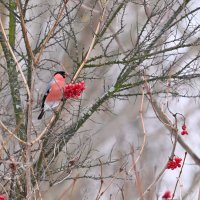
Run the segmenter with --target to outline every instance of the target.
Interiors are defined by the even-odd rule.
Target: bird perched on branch
[[[67,74],[63,71],[57,71],[54,75],[50,83],[49,84],[42,100],[41,111],[38,117],[38,120],[42,119],[43,116],[46,110],[50,110],[58,106],[63,97],[64,88],[65,84],[65,79]]]

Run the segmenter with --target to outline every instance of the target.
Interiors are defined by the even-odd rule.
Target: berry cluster
[[[71,98],[75,98],[78,99],[78,98],[81,94],[83,91],[84,90],[86,89],[84,83],[84,81],[77,83],[72,84],[74,83],[71,83],[65,86],[64,89],[64,97],[67,99]]]
[[[182,130],[181,135],[188,135],[187,128],[185,124],[182,126]]]
[[[171,198],[171,192],[170,191],[166,191],[162,197],[163,199],[167,200]]]
[[[0,196],[0,200],[6,200],[6,195],[5,194],[1,194]]]
[[[180,168],[181,167],[181,163],[182,159],[176,156],[175,155],[173,159],[169,159],[167,166],[167,169],[172,169],[173,170],[177,168],[178,166]]]

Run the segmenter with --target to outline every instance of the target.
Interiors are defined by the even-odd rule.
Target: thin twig
[[[36,195],[36,198],[39,200],[43,200],[39,186],[37,179],[37,176],[36,178],[35,173],[33,167],[31,167],[31,171],[35,181],[35,186],[36,184],[35,188],[36,187],[35,191]],[[41,199],[38,199],[38,195],[39,197]]]
[[[144,88],[142,91],[142,96],[140,108],[139,113],[140,111],[140,117],[142,126],[143,134],[144,134],[143,139],[142,147],[136,160],[135,161],[133,166],[130,168],[128,173],[130,173],[134,168],[134,164],[135,166],[136,165],[140,158],[144,150],[144,149],[146,142],[146,136],[147,138],[146,131],[144,121],[143,112],[144,96]]]
[[[174,155],[175,150],[177,142],[178,137],[177,124],[177,120],[175,115],[175,124],[173,124],[170,120],[169,123],[170,121],[170,126],[174,128],[170,130],[173,134],[175,138],[175,139],[172,149],[170,157],[172,158]],[[147,188],[143,193],[140,198],[137,199],[142,199],[146,193],[150,192],[150,190],[158,181],[164,173],[166,169],[168,161],[167,162],[163,168],[154,180]],[[150,88],[146,79],[143,77],[144,81],[145,80],[147,92],[148,95],[146,96],[149,98],[149,102],[150,101],[155,112],[156,114],[156,108],[154,108],[154,104],[151,102],[153,102],[151,93]]]
[[[142,195],[143,194],[142,190],[143,191],[141,178],[138,171],[137,172],[137,167],[135,163],[134,153],[134,148],[132,144],[131,147],[131,152],[133,152],[131,155],[132,157],[133,167],[135,175],[136,181],[135,179],[136,183],[136,186],[141,198],[141,200],[143,200],[144,199]]]
[[[40,59],[40,57],[41,57],[45,47],[46,47],[46,45],[54,32],[62,18],[64,10],[68,1],[69,0],[64,0],[64,3],[62,7],[60,7],[57,19],[56,20],[54,23],[53,27],[51,28],[42,44],[41,48],[36,59],[35,64],[36,65],[37,65]]]
[[[3,189],[6,194],[7,197],[9,197],[8,193],[3,184],[2,185],[0,181],[0,185]],[[5,197],[5,199],[6,199],[6,198]]]
[[[30,92],[26,79],[22,70],[17,60],[16,56],[15,56],[13,51],[10,45],[4,29],[3,24],[0,16],[0,25],[1,31],[3,35],[5,41],[7,45],[7,47],[8,47],[12,57],[13,57],[14,60],[16,64],[17,68],[20,72],[21,75],[27,91],[29,98],[30,96]]]
[[[23,34],[26,47],[27,51],[31,58],[35,66],[35,58],[31,48],[27,33],[27,30],[24,19],[23,14],[19,0],[16,0],[16,2],[20,15],[20,20]]]
[[[179,183],[180,177],[182,173],[184,164],[185,164],[186,156],[187,156],[187,152],[185,152],[185,154],[182,166],[178,177],[176,183],[172,197],[172,199],[173,200],[173,198],[174,198],[177,187],[178,183]]]
[[[42,131],[40,135],[31,142],[31,146],[32,145],[36,143],[41,140],[44,135],[48,132],[52,125],[55,121],[56,117],[56,115],[53,115],[48,124],[47,123],[47,127],[46,125],[43,131]],[[56,110],[55,112],[61,111],[60,110],[62,107],[61,103]]]
[[[200,166],[200,159],[193,151],[183,140],[178,134],[175,133],[178,131],[173,130],[173,126],[171,121],[169,121],[169,119],[166,115],[161,109],[156,100],[152,97],[151,98],[151,102],[152,106],[156,112],[156,114],[160,120],[161,120],[167,124],[169,125],[167,126],[164,124],[167,129],[171,132],[174,137],[177,137],[177,140],[180,145],[185,149],[192,158],[197,165]]]
[[[27,108],[27,129],[26,133],[27,143],[30,144],[32,140],[31,134],[32,126],[32,112],[33,94],[35,82],[35,71],[34,69],[32,75],[31,90],[31,94],[28,99]],[[28,145],[26,147],[26,190],[27,194],[26,195],[27,199],[30,198],[31,198],[32,190],[31,173],[31,147],[32,146]]]
[[[76,82],[75,81],[80,73],[84,66],[87,62],[89,58],[91,52],[94,46],[96,39],[98,32],[99,34],[100,27],[104,17],[106,9],[106,6],[108,2],[107,0],[106,2],[103,9],[102,14],[100,18],[97,26],[95,32],[94,36],[91,43],[88,51],[85,58],[84,59],[79,68],[74,76],[72,80],[72,82]]]
[[[124,169],[122,165],[119,170],[114,174],[108,185],[100,194],[97,200],[99,200],[103,195],[110,187],[114,182],[114,179],[115,181],[117,177],[122,171],[123,173]]]
[[[19,141],[20,143],[28,145],[26,144],[29,144],[18,137],[16,136],[18,135],[16,135],[9,130],[4,123],[0,120],[0,125],[7,133],[8,131],[9,136],[10,135]]]
[[[101,178],[101,180],[99,190],[97,195],[96,200],[99,200],[101,195],[101,191],[103,186],[103,178]],[[103,177],[103,168],[101,160],[99,158],[100,166],[101,169],[100,172],[101,170],[100,177]]]
[[[71,195],[77,180],[79,176],[79,175],[78,173],[74,179],[73,177],[73,181],[68,188],[65,189],[59,197],[57,197],[57,200],[60,200],[64,198],[64,195],[66,199],[70,200],[69,199],[71,198],[69,197],[70,198],[67,197],[67,199],[65,193],[66,194],[71,188],[71,192],[70,195]]]

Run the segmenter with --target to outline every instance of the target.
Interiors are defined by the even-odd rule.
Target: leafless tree
[[[200,28],[199,17],[200,4],[198,0],[150,0],[120,1],[122,0],[89,1],[49,0],[26,1],[16,0],[0,0],[1,9],[0,28],[0,41],[1,45],[0,70],[1,79],[0,86],[0,129],[1,135],[0,156],[0,190],[5,199],[97,199],[161,199],[164,191],[171,190],[172,198],[180,199],[185,198],[194,199],[200,197],[198,192],[200,157],[198,156],[200,139],[198,133],[199,115],[197,111],[198,107],[200,67],[199,62],[200,53],[199,49],[200,41],[199,32]],[[59,106],[54,110],[47,112],[42,120],[37,119],[40,109],[41,102],[47,85],[54,73],[61,70],[69,73],[66,84],[85,81],[86,89],[78,100],[71,99],[61,101]],[[167,164],[174,159],[174,155],[182,158],[181,167],[173,171],[167,168]],[[188,135],[181,134],[183,124],[187,126]]]

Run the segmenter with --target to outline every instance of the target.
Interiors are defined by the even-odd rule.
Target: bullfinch
[[[45,94],[42,100],[41,111],[41,112],[38,117],[38,120],[42,119],[43,116],[46,110],[50,110],[58,106],[63,97],[64,88],[65,84],[66,73],[63,71],[59,71],[55,73],[51,81],[48,86]]]

